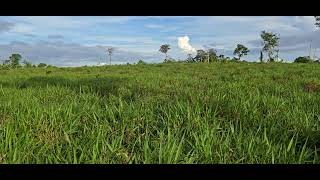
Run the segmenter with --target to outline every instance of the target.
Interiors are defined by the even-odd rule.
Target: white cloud
[[[184,51],[184,52],[189,53],[196,53],[196,49],[190,45],[189,41],[189,37],[188,36],[184,36],[182,37],[178,37],[178,47]]]

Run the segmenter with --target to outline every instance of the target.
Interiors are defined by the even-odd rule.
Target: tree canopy
[[[239,61],[240,60],[242,56],[247,55],[250,51],[247,47],[241,44],[237,44],[237,45],[236,49],[235,49],[233,54],[238,56]]]
[[[279,46],[279,42],[280,38],[277,35],[277,34],[270,32],[262,31],[261,33],[261,37],[263,41],[263,46],[262,50],[268,53],[269,61],[274,61],[275,57],[274,56],[275,48]]]
[[[159,51],[165,54],[166,55],[165,60],[166,62],[167,58],[167,54],[170,49],[171,49],[169,44],[163,44],[165,45],[161,45]]]
[[[19,65],[20,61],[22,58],[23,57],[19,54],[12,54],[9,58],[10,62],[13,67],[15,67]]]

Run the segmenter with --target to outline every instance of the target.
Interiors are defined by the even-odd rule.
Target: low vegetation
[[[165,55],[164,63],[149,64],[140,59],[136,64],[118,65],[111,66],[115,47],[109,47],[106,52],[109,57],[110,66],[61,68],[43,63],[36,65],[25,59],[21,65],[22,58],[21,54],[13,54],[0,65],[0,164],[33,163],[164,163],[270,163],[274,164],[285,163],[320,163],[319,153],[320,147],[320,66],[313,64],[320,62],[309,57],[299,57],[292,63],[280,63],[278,55],[279,35],[271,32],[261,31],[263,46],[260,52],[260,62],[247,62],[241,59],[251,51],[244,45],[238,44],[234,51],[235,58],[227,57],[222,54],[218,55],[216,49],[197,50],[196,55],[188,54],[187,60],[176,60],[167,57],[171,46],[167,44],[161,45],[159,51]],[[320,16],[316,16],[316,26],[320,26]],[[267,53],[268,60],[264,61],[263,53]]]
[[[0,163],[204,163],[319,163],[320,81],[320,67],[310,64],[258,63],[228,62],[196,63],[172,63],[104,66],[98,67],[61,68],[54,67],[40,68],[23,68],[1,69],[0,78]]]

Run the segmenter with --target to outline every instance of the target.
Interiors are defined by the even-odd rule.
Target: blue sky
[[[158,51],[160,45],[167,43],[171,45],[170,56],[176,59],[185,59],[189,51],[178,46],[178,37],[189,37],[188,47],[196,49],[214,48],[228,56],[233,57],[232,52],[238,43],[243,44],[250,48],[252,52],[245,58],[250,61],[257,60],[259,56],[258,52],[261,47],[259,34],[263,30],[271,31],[280,34],[280,57],[292,61],[295,57],[308,55],[308,49],[311,39],[315,55],[320,55],[316,48],[320,48],[320,39],[319,32],[314,25],[314,16],[291,16],[287,17],[279,16],[198,16],[122,16],[115,17],[109,16],[79,16],[75,17],[67,16],[26,16],[10,17],[2,16],[0,20],[0,60],[8,59],[11,53],[19,53],[26,59],[34,63],[43,62],[60,66],[72,66],[95,65],[99,62],[107,62],[105,49],[111,46],[116,48],[113,60],[115,64],[136,62],[140,59],[150,62],[161,62],[165,56]]]

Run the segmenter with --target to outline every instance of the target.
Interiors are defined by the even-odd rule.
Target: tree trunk
[[[260,61],[262,64],[263,60],[263,53],[264,52],[260,51]]]
[[[272,61],[272,57],[270,56],[272,56],[272,52],[270,50],[268,54],[269,60],[270,63]]]
[[[111,55],[109,55],[110,59],[110,66],[111,64]]]

